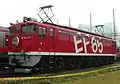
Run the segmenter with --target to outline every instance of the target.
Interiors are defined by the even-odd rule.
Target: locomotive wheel
[[[104,64],[107,65],[109,64],[109,57],[104,57],[103,61],[104,59]]]
[[[57,71],[62,70],[66,69],[65,68],[64,58],[62,57],[56,57],[56,69]]]
[[[42,57],[41,59],[40,66],[40,71],[45,72],[47,72],[49,70],[48,57],[47,55],[46,57]]]
[[[92,60],[93,58],[92,57],[88,57],[87,60],[87,65],[89,68],[92,67]]]
[[[77,68],[81,68],[83,62],[82,62],[80,58],[78,58],[77,61]]]
[[[67,61],[68,61],[68,68],[72,69],[76,68],[77,63],[76,65],[76,59],[74,57],[70,57]]]
[[[109,57],[109,64],[113,64],[115,61],[114,57]]]

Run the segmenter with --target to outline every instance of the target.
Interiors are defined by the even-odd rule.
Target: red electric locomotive
[[[8,59],[8,54],[7,56],[8,52],[8,48],[7,44],[8,40],[7,38],[9,30],[9,29],[2,27],[0,27],[0,70],[5,68],[6,65],[7,67],[9,62]]]
[[[8,38],[8,42],[9,50],[8,54],[9,56],[9,63],[15,70],[15,72],[28,72],[33,70],[46,71],[53,70],[70,69],[90,67],[114,63],[116,58],[116,43],[113,39],[85,31],[79,30],[75,28],[63,26],[58,25],[49,23],[42,22],[38,22],[34,19],[25,17],[23,22],[13,24],[9,27],[10,31]],[[47,6],[40,9],[42,9],[47,8],[52,6]]]
[[[57,69],[81,67],[97,65],[101,65],[114,63],[116,55],[116,42],[110,38],[109,38],[95,34],[88,32],[87,32],[73,28],[63,26],[47,23],[43,23],[32,21],[27,21],[15,24],[14,24],[8,29],[10,29],[10,33],[8,37],[9,53],[8,51],[9,59],[9,64],[15,67],[16,69],[14,70],[21,70],[21,68],[24,68],[24,70],[28,69],[33,70],[33,69],[40,70]]]

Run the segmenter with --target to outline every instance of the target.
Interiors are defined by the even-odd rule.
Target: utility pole
[[[70,24],[71,20],[69,15],[69,27],[71,27],[71,22]]]
[[[59,24],[59,19],[57,19],[57,24]]]
[[[90,11],[90,32],[92,32],[92,16]]]
[[[113,23],[114,35],[114,40],[116,40],[116,34],[115,23],[115,12],[113,8]]]

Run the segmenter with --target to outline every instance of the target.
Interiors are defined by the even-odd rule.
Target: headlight
[[[13,38],[12,41],[12,46],[13,44],[16,48],[19,44],[19,38],[17,36]]]

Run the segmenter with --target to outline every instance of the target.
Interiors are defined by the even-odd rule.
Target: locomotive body
[[[6,28],[0,27],[0,71],[2,68],[3,70],[6,65],[7,67],[9,62],[8,59],[8,48],[7,44],[8,40],[7,38],[9,30]]]
[[[38,70],[42,71],[49,70],[57,70],[70,68],[83,67],[96,65],[101,65],[114,63],[116,56],[116,42],[110,38],[105,37],[103,36],[88,32],[69,27],[57,25],[56,24],[44,23],[37,22],[33,21],[25,21],[27,22],[16,23],[18,24],[14,24],[8,29],[10,29],[10,33],[8,37],[8,41],[9,51],[8,53],[9,57],[9,64],[13,67],[15,68],[16,72],[20,70],[21,73],[22,69]]]

